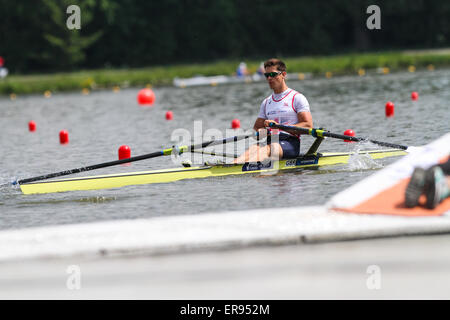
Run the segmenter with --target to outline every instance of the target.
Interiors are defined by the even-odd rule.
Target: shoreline
[[[19,94],[30,94],[50,92],[60,92],[81,91],[88,94],[90,90],[102,89],[110,89],[119,90],[123,88],[143,86],[172,86],[174,78],[188,78],[200,75],[205,76],[212,76],[223,75],[232,76],[239,61],[235,60],[221,60],[216,62],[197,64],[186,64],[150,67],[135,69],[103,69],[47,74],[19,75],[11,74],[0,81],[0,96],[8,95],[13,99]],[[441,67],[450,67],[450,49],[437,49],[436,50],[406,51],[371,53],[345,54],[332,56],[302,57],[281,57],[286,63],[288,67],[288,72],[309,73],[316,77],[328,77],[346,75],[357,75],[362,76],[369,72],[376,71],[383,74],[399,71],[415,72],[416,70],[427,69],[431,71]],[[261,61],[251,60],[243,60],[247,63],[250,74],[255,73]]]

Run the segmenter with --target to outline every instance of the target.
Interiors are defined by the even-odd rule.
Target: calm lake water
[[[244,129],[251,128],[258,113],[261,101],[272,92],[264,82],[241,85],[210,86],[190,88],[154,88],[157,102],[151,107],[140,107],[135,100],[140,88],[124,89],[117,93],[110,91],[97,91],[87,95],[76,93],[54,94],[50,99],[39,95],[19,96],[14,102],[5,97],[0,98],[0,147],[1,151],[0,184],[23,178],[115,160],[119,146],[125,144],[131,147],[133,157],[172,146],[171,136],[174,130],[182,128],[199,137],[194,130],[194,122],[201,123],[203,134],[209,129],[217,129],[225,134],[233,118],[239,118]],[[383,159],[363,166],[354,164],[302,171],[280,173],[272,176],[251,175],[189,180],[166,184],[134,186],[110,190],[99,190],[38,195],[23,195],[18,188],[0,187],[0,229],[13,229],[37,226],[78,223],[116,219],[129,219],[272,207],[277,208],[293,206],[322,204],[339,191],[372,174],[396,159]],[[398,73],[386,75],[349,76],[326,79],[321,78],[301,81],[287,81],[290,87],[303,93],[310,102],[315,127],[323,127],[335,133],[342,133],[347,129],[353,129],[358,136],[411,146],[427,144],[450,130],[450,69],[409,73]],[[175,167],[169,156],[135,162],[127,166],[117,166],[83,173],[89,175]],[[320,151],[347,151],[357,147],[335,139],[326,139],[322,144]],[[385,119],[384,106],[387,101],[395,102],[395,118]],[[59,144],[59,130],[68,129],[70,143],[63,146]],[[302,140],[302,152],[306,151],[313,139],[305,136]],[[28,132],[28,123],[32,119],[38,125],[35,133]],[[168,110],[174,111],[174,119],[166,122],[164,113]],[[411,91],[419,91],[419,101],[411,101]]]

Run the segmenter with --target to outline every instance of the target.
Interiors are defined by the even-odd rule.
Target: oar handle
[[[397,144],[368,139],[366,138],[356,137],[338,134],[329,132],[322,129],[318,129],[312,128],[312,129],[293,126],[279,125],[281,124],[270,123],[268,127],[277,128],[285,131],[289,131],[288,130],[310,135],[314,137],[330,137],[345,140],[353,141],[357,142],[362,141],[368,141],[372,143],[388,147],[406,150],[408,146]]]
[[[163,156],[169,155],[176,150],[180,154],[184,152],[188,152],[197,149],[205,148],[206,147],[220,144],[224,144],[230,142],[248,138],[253,136],[253,134],[249,134],[245,135],[241,135],[227,138],[220,140],[213,140],[193,145],[187,146],[183,146],[176,148],[174,147],[151,153],[124,159],[107,162],[63,171],[20,180],[12,182],[13,185],[18,184],[30,183],[35,181],[44,180],[60,176],[62,176],[93,170],[112,166],[147,159]]]

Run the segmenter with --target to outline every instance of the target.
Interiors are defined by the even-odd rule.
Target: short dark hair
[[[272,58],[268,60],[264,63],[264,68],[270,67],[272,66],[276,66],[278,71],[286,72],[286,66],[284,62],[279,59],[273,58]]]

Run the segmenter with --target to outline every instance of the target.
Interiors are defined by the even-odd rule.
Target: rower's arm
[[[298,122],[298,123],[293,126],[299,127],[308,128],[313,128],[313,121],[311,113],[308,111],[303,111],[305,112],[300,112],[297,114]]]
[[[311,113],[309,111],[305,111],[303,112],[299,112],[297,115],[298,119],[298,123],[291,125],[293,126],[305,128],[313,128],[313,122]],[[288,132],[294,135],[298,135],[299,133],[295,131],[287,130],[285,131]]]
[[[264,128],[265,128],[264,123],[264,121],[267,119],[261,118],[257,118],[254,125],[253,129],[258,132],[259,129]]]

